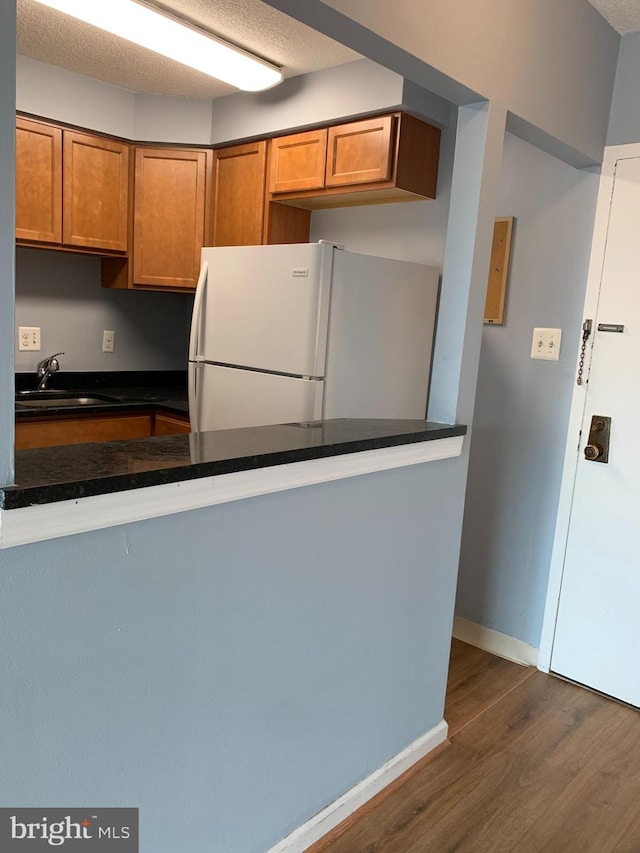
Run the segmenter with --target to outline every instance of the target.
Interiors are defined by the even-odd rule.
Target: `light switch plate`
[[[562,333],[562,329],[552,328],[534,328],[532,341],[531,356],[532,359],[552,360],[559,360]]]
[[[18,332],[18,351],[41,351],[41,327],[19,327]]]

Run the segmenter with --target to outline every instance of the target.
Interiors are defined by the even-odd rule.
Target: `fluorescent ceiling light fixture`
[[[198,29],[177,20],[166,13],[134,0],[36,0],[42,4],[76,18],[225,82],[240,89],[251,91],[259,91],[273,86],[282,81],[282,74],[277,67]]]

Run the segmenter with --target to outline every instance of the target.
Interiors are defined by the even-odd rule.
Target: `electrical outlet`
[[[531,359],[555,360],[559,360],[562,330],[553,328],[534,328],[531,352]]]
[[[41,351],[41,327],[19,327],[18,344],[18,351]]]
[[[111,330],[103,330],[102,352],[107,353],[113,353],[115,346],[115,331]]]

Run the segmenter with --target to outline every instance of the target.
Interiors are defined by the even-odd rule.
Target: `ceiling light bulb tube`
[[[259,91],[274,86],[283,79],[280,69],[216,37],[181,22],[165,13],[133,0],[36,0],[41,4],[76,18],[229,84],[245,91]]]

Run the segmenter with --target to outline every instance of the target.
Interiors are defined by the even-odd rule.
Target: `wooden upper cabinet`
[[[79,133],[18,116],[16,120],[16,237],[18,241],[75,247],[98,251],[127,252],[129,175],[129,145],[90,134]]]
[[[135,152],[135,183],[133,251],[133,286],[145,285],[175,289],[194,289],[198,279],[201,249],[204,244],[207,153],[201,150],[157,148],[137,148]]]
[[[328,128],[326,175],[326,186],[338,186],[389,180],[392,172],[393,138],[394,116],[384,116],[379,118],[355,122],[334,127]]]
[[[211,245],[217,246],[260,245],[262,240],[265,198],[266,158],[266,140],[213,150],[213,183]]]
[[[310,131],[277,138],[271,141],[270,158],[270,174],[269,189],[271,193],[281,193],[322,188],[325,182],[325,171],[327,144],[327,132],[326,127]]]
[[[16,239],[42,243],[60,244],[62,240],[62,130],[47,124],[17,117],[16,124]]]
[[[435,199],[436,195],[441,133],[439,128],[407,114],[400,114],[398,118],[397,139],[393,167],[393,180],[396,187],[421,197]]]
[[[58,127],[47,122],[18,117],[16,129],[16,236],[18,243],[102,255],[102,286],[186,291],[196,289],[202,245],[226,246],[305,242],[310,238],[310,210],[435,197],[441,130],[404,112],[395,113],[218,149],[131,144],[90,133]]]
[[[286,181],[287,151],[292,161],[297,153],[296,140],[316,137],[318,131],[272,140],[270,151],[270,163],[269,202],[276,202],[310,210],[335,207],[426,198],[435,198],[441,133],[439,128],[405,113],[395,113],[326,128],[326,166],[322,183]]]
[[[127,144],[100,137],[65,130],[63,137],[64,185],[63,200],[63,241],[66,245],[126,252],[128,241],[128,212],[130,148]]]

